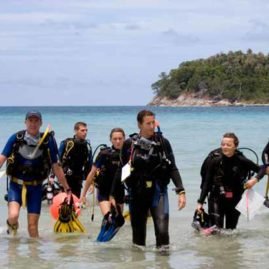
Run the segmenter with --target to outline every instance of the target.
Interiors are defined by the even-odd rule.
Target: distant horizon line
[[[0,107],[139,107],[152,106],[147,104],[145,105],[0,105]]]

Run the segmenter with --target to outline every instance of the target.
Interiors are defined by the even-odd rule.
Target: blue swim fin
[[[105,242],[109,241],[116,235],[120,228],[121,227],[123,226],[125,221],[123,216],[122,216],[120,208],[117,209],[117,210],[114,208],[112,208],[111,212],[108,212],[104,217],[102,223],[101,230],[97,238],[97,241],[100,242]]]
[[[108,230],[110,226],[110,221],[109,221],[111,217],[111,212],[108,212],[103,218],[101,228],[96,240],[99,242],[102,242],[104,235]]]
[[[115,224],[111,224],[111,225],[104,235],[103,234],[102,242],[107,242],[111,240],[116,234],[119,231],[120,227],[117,227]]]

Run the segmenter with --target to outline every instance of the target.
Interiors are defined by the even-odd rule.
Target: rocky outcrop
[[[192,93],[183,93],[185,94],[181,94],[178,98],[174,99],[168,99],[167,97],[163,97],[155,96],[151,102],[147,105],[156,106],[207,106],[242,106],[246,104],[239,102],[232,102],[227,99],[222,99],[217,97],[213,98],[211,98],[207,96],[202,96]]]

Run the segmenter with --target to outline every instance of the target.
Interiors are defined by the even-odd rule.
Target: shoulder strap
[[[65,143],[65,148],[63,156],[63,159],[66,159],[68,156],[70,152],[73,148],[74,146],[74,142],[73,138],[67,138],[64,143]]]
[[[166,161],[169,165],[171,164],[171,160],[169,160],[167,156],[168,154],[168,152],[165,141],[164,142],[164,137],[163,137],[159,124],[157,127],[157,133],[156,131],[155,136],[159,141],[162,148],[162,159]]]
[[[87,146],[88,152],[92,152],[92,147],[90,141],[91,140],[86,140],[86,144]]]
[[[24,130],[20,130],[22,131],[18,131],[16,134],[16,140],[19,141],[23,141],[24,139],[24,138],[26,131]]]

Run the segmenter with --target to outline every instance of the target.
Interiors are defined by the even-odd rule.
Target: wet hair
[[[155,116],[155,115],[152,111],[148,110],[141,110],[137,115],[137,122],[140,124],[142,124],[144,119],[144,117],[149,116]]]
[[[234,141],[235,146],[237,147],[239,144],[239,140],[237,136],[233,133],[225,133],[223,136],[223,138],[232,138]]]
[[[74,130],[76,131],[80,129],[78,128],[82,127],[80,126],[87,127],[87,124],[84,122],[76,122],[74,126]]]
[[[125,137],[125,133],[123,129],[118,127],[117,128],[113,128],[110,133],[110,136],[109,136],[111,140],[112,138],[113,133],[118,132],[122,133],[123,137]]]

